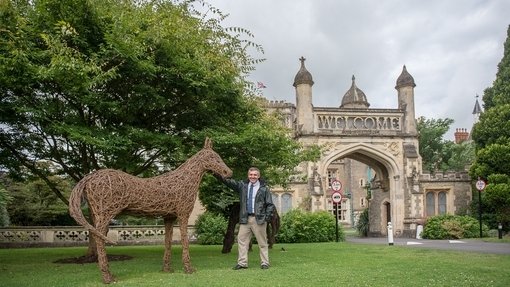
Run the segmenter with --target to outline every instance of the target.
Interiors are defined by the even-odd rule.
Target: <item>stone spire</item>
[[[482,112],[482,110],[478,100],[478,93],[476,96],[475,105],[472,113],[474,116],[474,123],[478,122],[479,118],[479,116]]]
[[[296,74],[293,85],[295,87],[300,84],[308,84],[313,87],[314,82],[311,73],[305,68],[304,61],[307,59],[302,56],[299,60],[301,61],[301,67],[297,74]]]
[[[407,86],[412,86],[413,88],[417,86],[416,85],[414,81],[414,79],[408,72],[405,65],[404,64],[403,69],[401,75],[399,76],[397,80],[395,89],[397,89],[397,91],[400,87]]]
[[[340,108],[369,108],[370,105],[367,100],[365,93],[356,86],[355,81],[355,77],[353,74],[352,79],[352,84],[349,90],[344,95],[341,103]]]

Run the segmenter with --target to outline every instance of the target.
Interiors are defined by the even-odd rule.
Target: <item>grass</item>
[[[237,245],[233,246],[232,253],[221,254],[221,246],[212,246],[190,245],[191,262],[198,272],[191,274],[184,274],[181,258],[181,245],[174,246],[172,253],[172,266],[176,271],[170,274],[161,272],[164,246],[137,246],[109,247],[106,251],[110,254],[120,254],[133,256],[134,260],[118,262],[110,262],[110,269],[117,279],[115,286],[510,286],[510,256],[429,249],[417,249],[400,246],[357,244],[346,242],[332,243],[300,244],[276,244],[270,252],[271,269],[261,271],[257,245],[249,255],[249,269],[236,271],[230,269],[236,264],[237,254]],[[99,269],[96,263],[82,265],[72,264],[56,264],[51,262],[59,259],[82,256],[87,249],[83,247],[47,248],[5,249],[0,250],[0,286],[103,286]]]
[[[500,239],[497,237],[489,237],[480,239],[486,242],[501,243],[510,243],[510,236],[503,236],[502,239]]]

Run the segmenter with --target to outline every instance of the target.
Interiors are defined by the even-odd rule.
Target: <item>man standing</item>
[[[260,250],[261,266],[262,269],[268,269],[270,265],[269,262],[266,228],[269,221],[271,221],[274,204],[272,202],[272,196],[265,180],[260,179],[260,170],[252,166],[248,171],[248,179],[240,181],[224,178],[218,175],[215,175],[216,178],[235,191],[239,192],[240,202],[240,209],[239,220],[240,226],[238,234],[238,260],[237,265],[232,269],[236,270],[248,268],[248,252],[249,244],[253,235],[255,236]]]

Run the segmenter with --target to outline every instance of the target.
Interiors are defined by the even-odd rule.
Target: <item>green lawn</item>
[[[221,254],[221,246],[210,246],[192,245],[190,249],[192,265],[198,270],[195,274],[184,274],[181,259],[181,245],[174,246],[172,253],[174,273],[161,273],[164,246],[146,246],[108,247],[108,253],[133,256],[134,260],[119,262],[110,262],[110,269],[117,279],[115,286],[510,286],[510,256],[426,249],[417,249],[400,246],[357,244],[345,242],[310,244],[276,244],[274,249],[270,250],[271,269],[261,270],[259,264],[258,247],[254,246],[255,252],[250,253],[249,269],[236,271],[230,269],[236,264],[237,254],[237,244],[233,248],[233,253]],[[75,264],[56,264],[51,262],[59,259],[82,256],[87,249],[82,247],[72,248],[46,248],[4,249],[0,250],[0,286],[103,286],[97,263],[81,265]],[[503,248],[510,248],[510,245],[502,244]]]

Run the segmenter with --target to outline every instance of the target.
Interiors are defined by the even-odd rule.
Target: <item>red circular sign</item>
[[[336,192],[341,190],[342,188],[342,183],[338,180],[333,180],[331,183],[331,189]]]
[[[331,196],[333,203],[337,204],[341,203],[342,199],[342,194],[339,192],[333,192]]]
[[[476,181],[475,186],[478,191],[480,191],[485,190],[486,186],[486,182],[484,180],[480,179]]]

